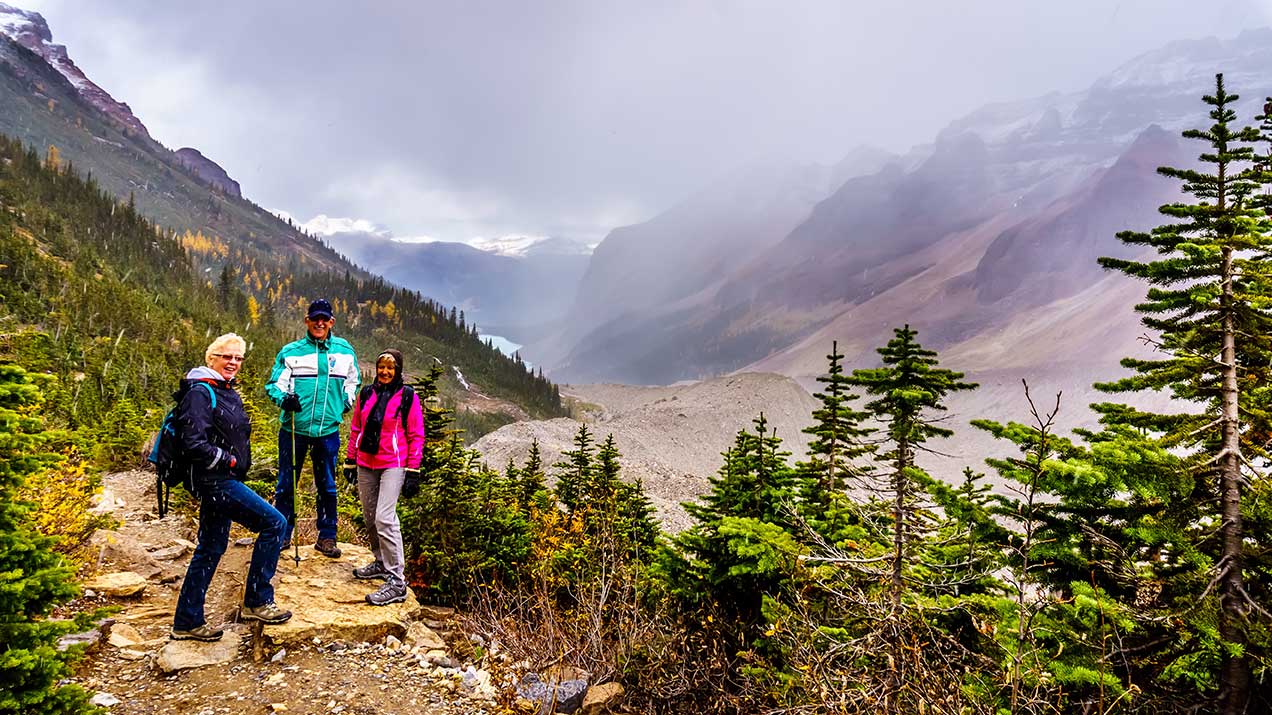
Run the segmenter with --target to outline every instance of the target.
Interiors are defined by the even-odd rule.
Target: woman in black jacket
[[[240,618],[268,623],[284,623],[292,614],[275,606],[271,581],[276,569],[286,523],[281,513],[242,482],[250,465],[250,422],[236,389],[235,380],[243,362],[246,343],[240,336],[232,333],[217,337],[205,351],[206,366],[190,370],[177,393],[176,428],[182,450],[192,466],[193,492],[200,502],[198,542],[182,585],[170,638],[215,641],[223,635],[223,629],[210,627],[203,616],[206,591],[228,543],[231,522],[239,523],[258,533],[251,560]]]

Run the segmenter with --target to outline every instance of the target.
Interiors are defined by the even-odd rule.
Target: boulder
[[[108,597],[127,598],[141,595],[147,586],[147,579],[138,573],[127,571],[106,574],[95,578],[82,585]]]
[[[208,643],[194,640],[170,640],[161,650],[156,665],[162,673],[167,674],[189,669],[228,663],[234,660],[237,656],[242,637],[238,629],[227,629],[222,638],[218,641]]]
[[[274,646],[309,641],[318,638],[322,641],[342,640],[374,643],[384,641],[389,634],[400,639],[406,635],[410,615],[421,607],[409,588],[406,602],[374,607],[365,601],[365,596],[373,590],[373,586],[352,576],[352,569],[373,559],[368,548],[340,542],[342,558],[332,559],[319,555],[311,549],[302,549],[302,559],[298,565],[290,558],[280,559],[275,585],[275,601],[282,608],[292,611],[293,617],[284,624],[266,626],[263,633]]]
[[[609,682],[593,686],[589,688],[584,698],[581,710],[582,715],[601,715],[605,713],[615,712],[621,703],[625,693],[624,687],[620,683]]]

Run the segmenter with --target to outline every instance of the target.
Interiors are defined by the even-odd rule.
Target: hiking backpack
[[[176,396],[177,404],[168,411],[163,420],[159,430],[149,439],[146,459],[156,468],[156,489],[158,517],[162,518],[166,515],[171,489],[179,484],[193,494],[193,465],[187,458],[182,447],[182,441],[177,429],[178,410],[185,393],[179,391]],[[209,393],[212,409],[216,410],[217,400],[215,390],[207,383],[199,382]]]

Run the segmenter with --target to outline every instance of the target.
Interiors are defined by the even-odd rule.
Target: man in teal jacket
[[[307,454],[311,454],[317,497],[317,551],[333,559],[341,555],[336,540],[337,516],[336,464],[340,449],[340,426],[344,415],[353,405],[359,388],[360,374],[354,349],[346,340],[332,335],[334,318],[330,302],[318,298],[310,304],[305,321],[307,329],[306,336],[283,347],[278,354],[265,392],[280,407],[279,466],[274,505],[288,519],[283,548],[289,548],[295,523],[293,471],[299,472]]]

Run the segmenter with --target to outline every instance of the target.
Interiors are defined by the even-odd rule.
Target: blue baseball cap
[[[309,306],[307,315],[307,319],[324,318],[330,319],[334,316],[330,302],[321,298],[313,301]]]

